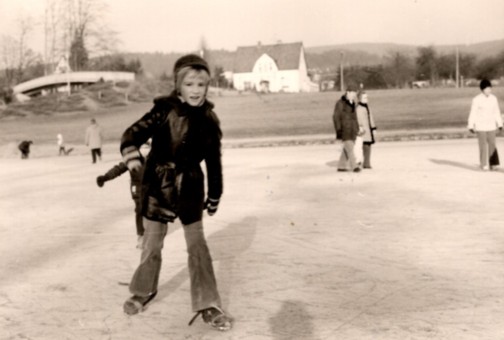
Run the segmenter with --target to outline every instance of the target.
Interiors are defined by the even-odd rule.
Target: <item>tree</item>
[[[132,60],[127,63],[126,68],[124,71],[136,73],[134,74],[139,75],[143,74],[143,70],[141,62],[137,57],[136,59]]]
[[[460,54],[459,57],[459,68],[460,76],[462,76],[466,78],[472,77],[474,76],[476,61],[476,56],[473,54]]]
[[[100,55],[109,54],[115,52],[118,42],[116,33],[109,29],[103,22],[103,16],[107,8],[103,0],[59,0],[59,28],[62,54],[68,55],[72,46],[76,48],[75,52],[80,52],[86,55],[81,57],[85,59],[92,55]]]
[[[6,85],[10,87],[23,80],[25,70],[30,66],[37,62],[40,58],[33,50],[28,47],[28,41],[34,26],[32,18],[28,16],[20,16],[17,21],[18,32],[16,37],[6,35],[2,36],[1,43],[1,55],[0,68],[4,69]]]
[[[229,83],[227,79],[225,78],[224,73],[224,68],[221,66],[216,66],[214,69],[213,76],[211,80],[212,85],[213,85],[219,88],[227,88],[229,87]]]
[[[438,75],[441,79],[453,79],[455,78],[456,66],[456,58],[455,54],[445,54],[447,55],[442,55],[437,58],[436,61],[436,68]]]
[[[398,51],[393,51],[395,52],[390,52],[386,58],[385,66],[383,72],[383,76],[386,83],[390,86],[397,88],[402,88],[406,86],[409,82],[413,80],[415,71],[413,66],[412,59],[407,55],[403,53]]]
[[[435,84],[438,78],[438,72],[436,62],[437,58],[437,54],[433,46],[423,47],[418,48],[418,55],[416,59],[416,78],[420,80],[430,80],[431,84]]]
[[[46,6],[44,14],[44,63],[45,65],[44,72],[46,75],[54,72],[54,68],[60,56],[58,54],[58,27],[60,22],[58,15],[58,0],[46,0]]]
[[[107,55],[94,58],[90,60],[89,65],[89,70],[102,71],[119,71],[132,72],[140,76],[143,72],[142,64],[138,58],[126,62],[124,56],[117,54],[115,55]]]
[[[476,78],[481,79],[492,79],[497,78],[499,74],[500,66],[499,61],[497,57],[489,57],[482,60],[478,63],[476,67],[475,74]]]
[[[377,89],[386,88],[389,86],[388,85],[385,78],[385,70],[383,66],[381,65],[376,65],[378,66],[374,66],[366,67],[367,76],[364,83],[364,87],[366,88],[373,89]]]
[[[69,58],[70,68],[74,71],[78,71],[83,70],[86,68],[88,61],[88,53],[84,44],[84,40],[82,36],[76,34],[70,48],[70,60]]]

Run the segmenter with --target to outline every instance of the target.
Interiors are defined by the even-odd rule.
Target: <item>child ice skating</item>
[[[141,188],[141,182],[143,173],[143,169],[141,168],[137,171],[129,172],[131,177],[130,184],[130,190],[132,198],[135,203],[135,213],[136,231],[138,239],[137,248],[141,248],[143,234],[144,234],[143,222],[143,218],[141,210],[141,196],[140,192]],[[113,180],[129,170],[124,162],[121,162],[113,167],[109,170],[103,175],[97,177],[96,179],[98,187],[103,187],[104,183],[107,181]]]
[[[205,208],[210,216],[216,213],[223,189],[221,157],[221,132],[218,119],[213,110],[213,104],[206,99],[210,76],[209,67],[205,60],[196,55],[185,55],[176,61],[174,68],[175,89],[170,95],[156,99],[153,108],[124,132],[120,148],[125,164],[131,172],[139,171],[143,165],[139,147],[152,137],[151,150],[146,158],[142,183],[142,211],[145,231],[143,239],[141,261],[134,274],[129,287],[132,296],[124,302],[124,312],[131,315],[142,311],[145,305],[151,301],[157,294],[159,276],[161,268],[163,242],[167,232],[167,224],[179,218],[183,226],[188,255],[188,263],[192,309],[196,314],[189,324],[193,322],[197,316],[201,314],[203,320],[217,330],[226,331],[232,328],[232,318],[223,310],[214,273],[212,261],[203,230],[202,217]],[[199,164],[205,160],[207,177],[207,191],[205,200],[204,175]]]
[[[59,150],[58,156],[65,155],[69,155],[73,150],[73,148],[66,149],[64,141],[62,134],[57,134],[57,143]]]
[[[22,159],[27,159],[29,158],[30,150],[30,145],[33,144],[33,141],[29,140],[24,140],[18,145],[18,149],[20,150]]]

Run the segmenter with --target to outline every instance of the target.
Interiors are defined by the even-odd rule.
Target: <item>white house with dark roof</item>
[[[311,92],[318,91],[318,85],[312,82],[308,76],[303,44],[300,42],[284,44],[280,43],[272,45],[263,45],[259,44],[255,46],[238,47],[236,52],[233,71],[233,84],[235,89],[240,91],[253,90],[261,92]]]

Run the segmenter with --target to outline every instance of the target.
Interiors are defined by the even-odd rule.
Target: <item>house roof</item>
[[[287,44],[280,43],[272,45],[259,45],[242,47],[238,47],[236,52],[233,70],[236,73],[240,73],[251,72],[258,58],[265,53],[273,59],[274,59],[279,70],[295,70],[299,68],[299,61],[302,44],[301,42],[296,42],[294,43],[285,43]]]

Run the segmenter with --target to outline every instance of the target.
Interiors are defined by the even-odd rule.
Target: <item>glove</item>
[[[96,179],[97,184],[99,187],[103,187],[105,180],[106,182],[105,176],[98,176]]]
[[[217,199],[207,198],[204,205],[204,209],[206,209],[208,213],[209,216],[213,216],[217,211],[219,203],[219,199]]]
[[[472,133],[475,133],[474,129],[470,129],[468,130]]]

